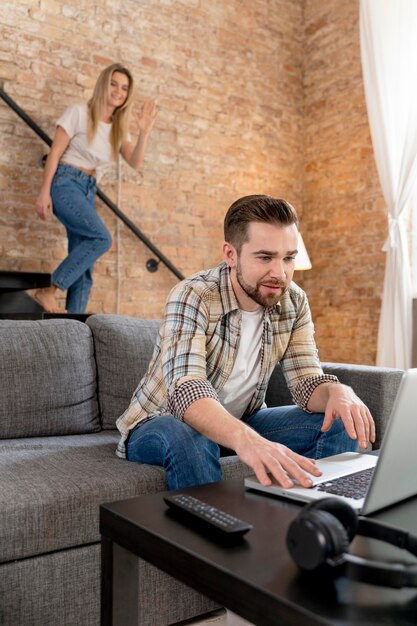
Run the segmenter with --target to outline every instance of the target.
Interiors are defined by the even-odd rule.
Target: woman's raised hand
[[[140,113],[133,113],[141,133],[149,134],[152,128],[158,113],[155,101],[146,101],[143,106]]]

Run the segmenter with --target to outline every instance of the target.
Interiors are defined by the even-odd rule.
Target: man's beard
[[[258,304],[266,308],[275,306],[281,299],[287,289],[287,285],[280,281],[269,279],[263,279],[257,283],[256,287],[253,287],[246,283],[243,277],[240,263],[238,263],[236,269],[236,274],[237,282],[245,293],[254,301]],[[263,284],[281,288],[281,293],[271,293],[264,295],[260,292],[260,286]]]

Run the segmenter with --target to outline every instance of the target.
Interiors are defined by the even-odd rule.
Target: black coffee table
[[[258,626],[311,626],[327,624],[361,626],[415,626],[417,622],[417,589],[392,589],[367,585],[341,578],[332,581],[301,574],[287,553],[285,539],[288,526],[300,510],[298,505],[245,490],[242,481],[226,481],[183,490],[254,525],[253,529],[237,544],[224,544],[185,525],[170,515],[161,493],[103,505],[100,509],[100,528],[102,535],[102,625],[127,626],[140,624],[140,617],[126,599],[136,597],[127,563],[125,576],[120,574],[113,580],[113,564],[121,545],[125,561],[127,553],[134,560],[139,556]],[[400,525],[417,534],[417,497],[400,506],[392,507],[375,517]],[[384,559],[405,560],[406,553],[376,541],[357,537],[350,548],[354,553]],[[120,621],[113,621],[113,609]],[[121,607],[119,597],[125,598]]]

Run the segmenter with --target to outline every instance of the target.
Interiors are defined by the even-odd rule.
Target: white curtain
[[[385,277],[378,340],[377,365],[407,369],[411,363],[412,319],[412,298],[411,277],[408,244],[408,208],[417,177],[417,0],[360,0],[360,35],[362,64],[368,115],[377,167],[388,214],[388,235],[384,248],[386,255]]]
[[[410,226],[411,234],[410,232],[411,250],[411,264],[412,286],[412,293],[413,299],[417,299],[417,186],[414,191],[411,207]],[[415,328],[413,333],[417,333],[417,328]]]

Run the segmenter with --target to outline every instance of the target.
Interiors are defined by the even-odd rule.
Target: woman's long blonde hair
[[[125,102],[119,107],[115,109],[112,117],[111,142],[113,158],[116,159],[120,149],[121,143],[127,138],[128,133],[131,109],[133,104],[134,81],[131,72],[126,68],[118,63],[114,63],[103,70],[99,76],[95,85],[94,91],[92,96],[88,103],[89,112],[88,127],[88,138],[90,142],[94,139],[98,126],[100,114],[106,105],[113,73],[118,72],[123,74],[128,77],[129,82],[128,95]]]

